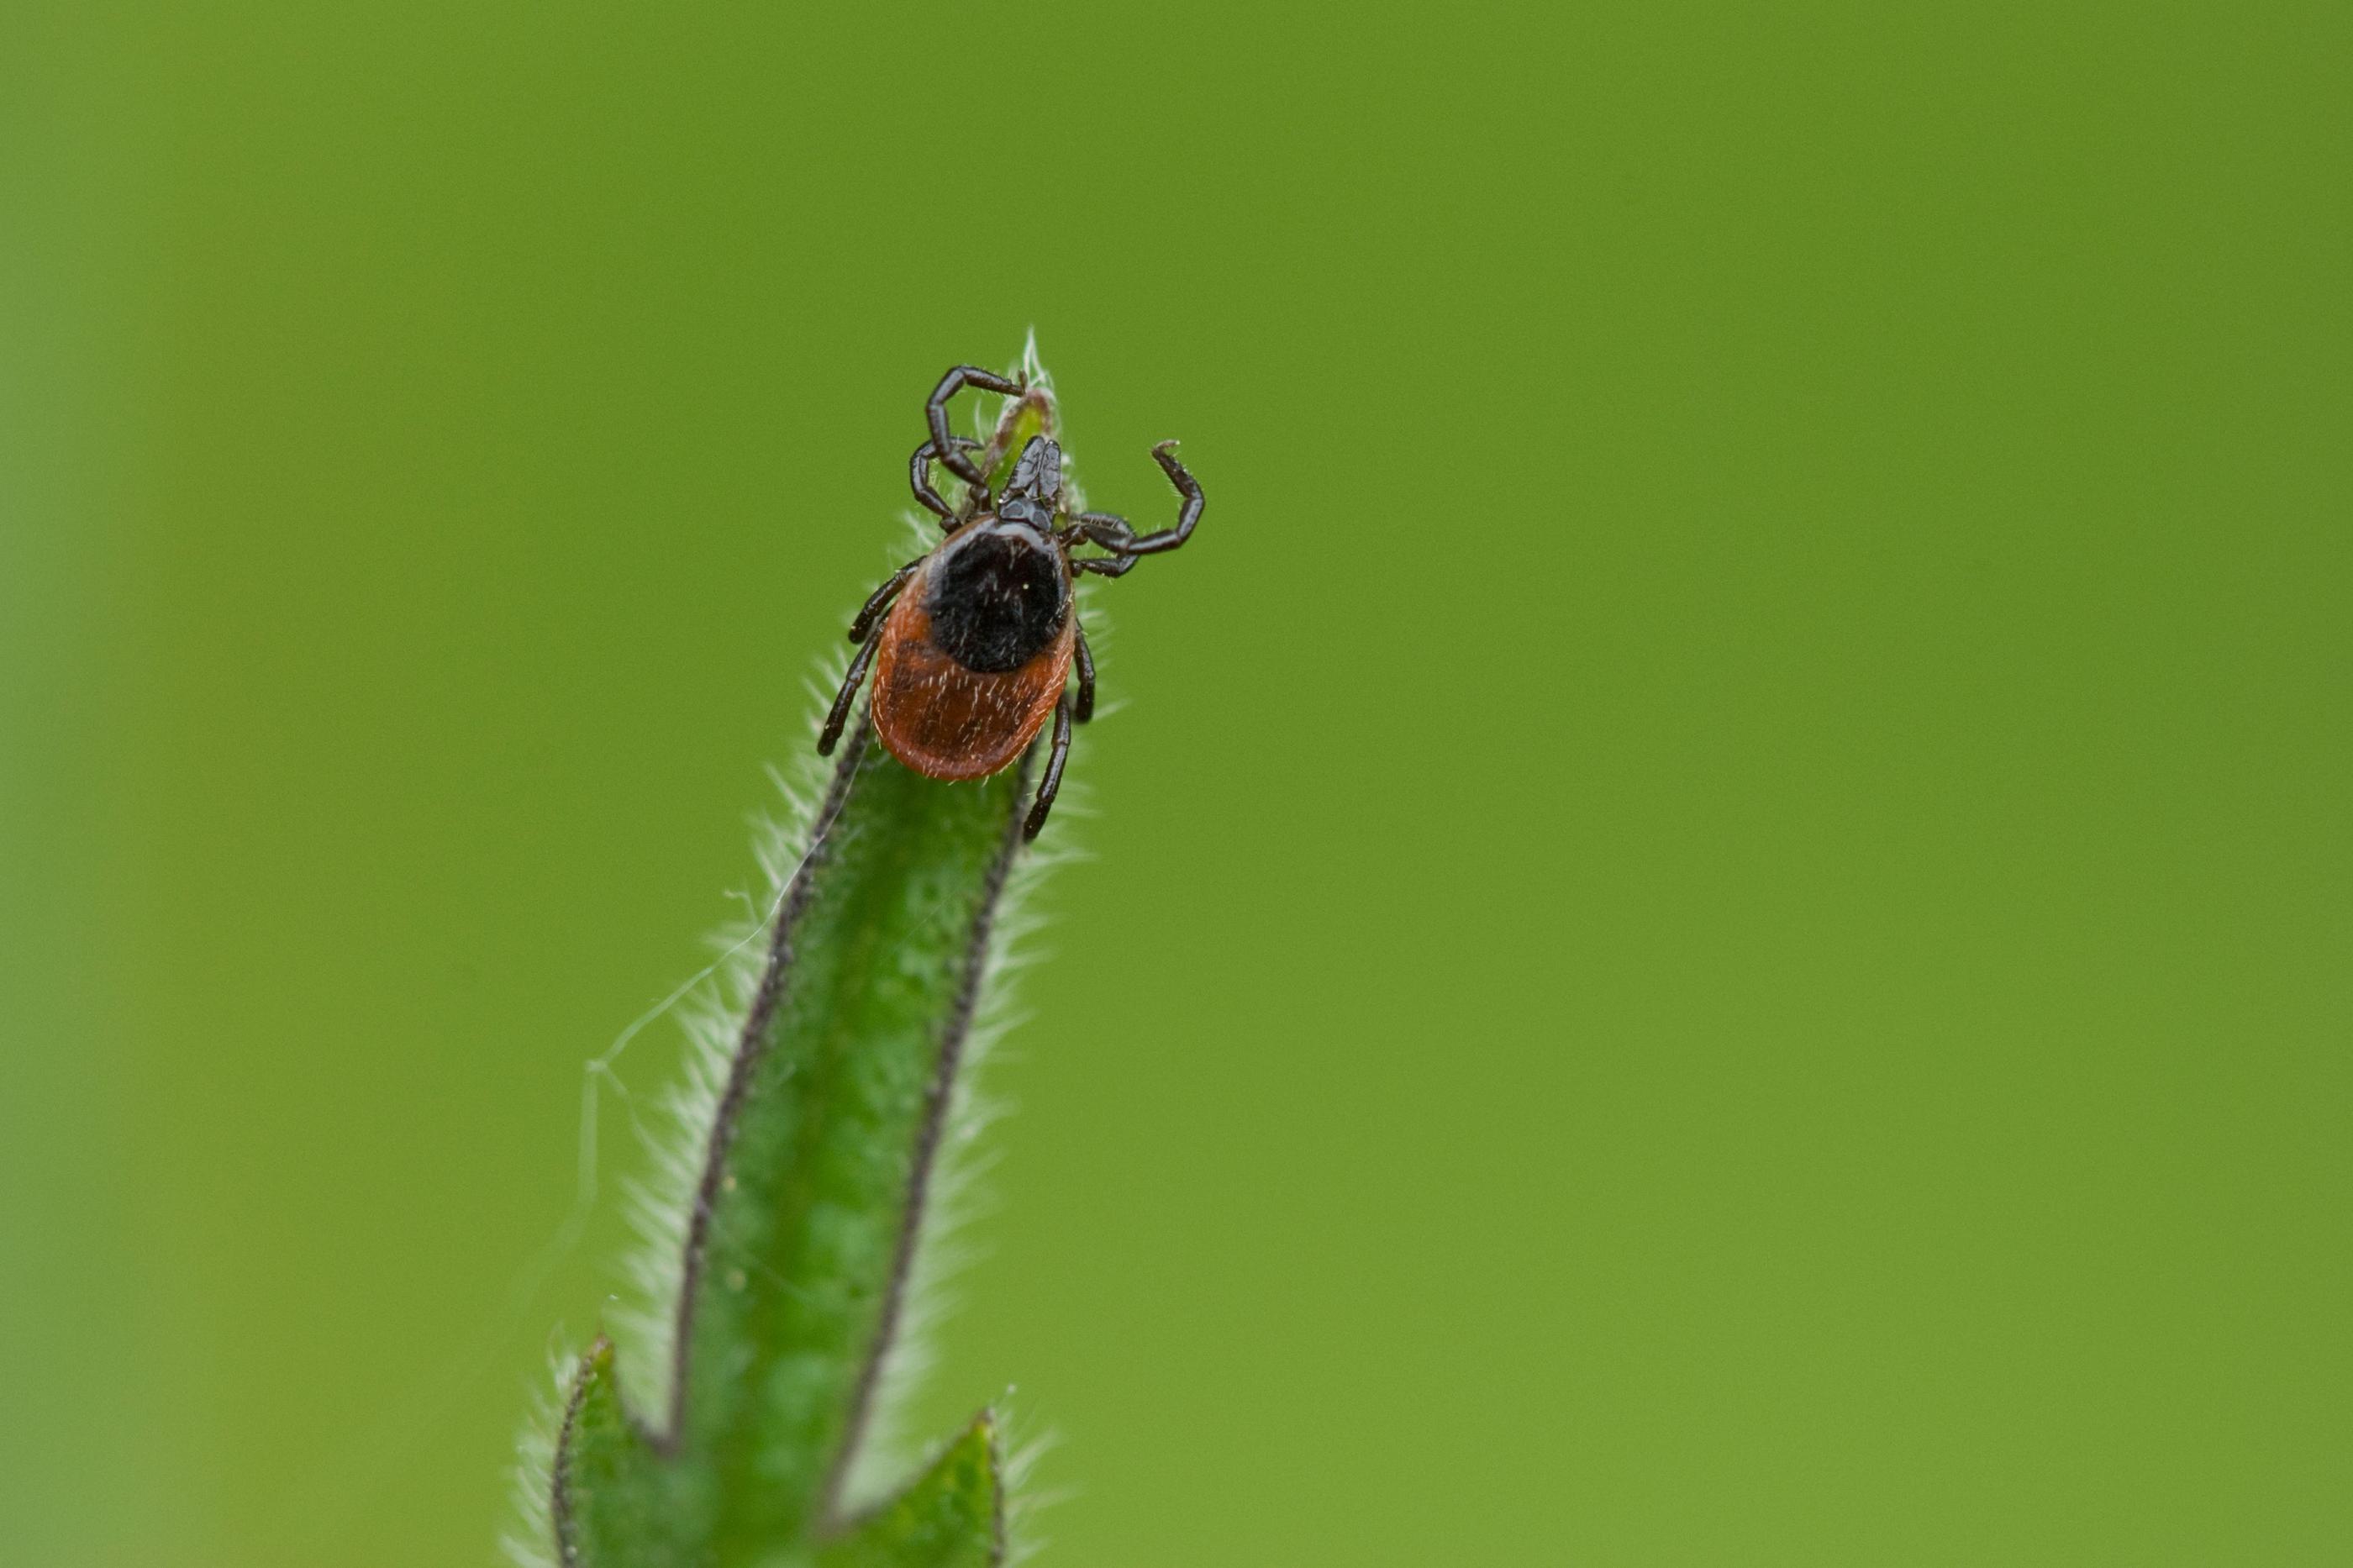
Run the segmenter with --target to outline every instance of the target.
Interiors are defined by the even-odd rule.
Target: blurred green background
[[[514,1284],[570,1205],[581,1064],[702,959],[750,871],[744,822],[804,737],[810,670],[897,549],[921,396],[952,362],[1006,363],[1035,324],[1093,499],[1155,527],[1173,507],[1145,448],[1178,435],[1212,501],[1192,547],[1101,591],[1111,720],[1083,736],[1073,764],[1099,815],[1050,830],[1091,853],[1047,892],[1053,921],[998,1087],[1020,1103],[924,1419],[938,1432],[1009,1383],[1048,1456],[1050,1563],[2312,1563],[2353,1562],[2353,841],[2350,12],[2333,6],[1183,8],[11,4],[0,19],[0,1561],[41,1566],[490,1563],[513,1435],[557,1328],[585,1335],[618,1276],[609,1214],[520,1302]],[[621,1065],[642,1098],[677,1056],[657,1029]]]

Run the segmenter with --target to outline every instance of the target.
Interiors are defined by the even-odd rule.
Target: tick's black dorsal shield
[[[942,546],[929,576],[928,610],[933,642],[965,668],[985,674],[1017,670],[1054,641],[1071,607],[1067,572],[1050,535],[1009,514],[1010,510],[1029,510],[1032,503],[1010,497],[995,518],[983,520]]]

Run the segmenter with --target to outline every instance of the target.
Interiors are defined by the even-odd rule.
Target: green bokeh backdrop
[[[487,1563],[514,1428],[552,1339],[596,1325],[622,1230],[607,1213],[519,1305],[512,1284],[567,1212],[582,1062],[686,973],[749,874],[744,820],[804,732],[809,671],[897,546],[922,394],[949,363],[1007,360],[1035,324],[1095,501],[1156,521],[1171,505],[1146,447],[1179,435],[1212,500],[1192,547],[1102,591],[1109,718],[1074,760],[1098,816],[1050,829],[1092,857],[1061,875],[1001,1089],[1020,1103],[924,1419],[942,1435],[1008,1382],[1049,1455],[1050,1563],[1082,1565],[2312,1563],[2353,1562],[2353,117],[2344,6],[1303,7],[84,5],[13,0],[0,28],[0,1560],[47,1568]],[[642,1098],[676,1058],[658,1029],[621,1063]]]

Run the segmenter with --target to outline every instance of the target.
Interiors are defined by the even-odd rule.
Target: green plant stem
[[[584,1361],[562,1436],[553,1500],[565,1562],[631,1568],[811,1562],[814,1550],[846,1551],[859,1523],[844,1516],[841,1499],[901,1305],[930,1175],[986,963],[990,919],[1017,852],[1029,766],[960,786],[921,778],[888,756],[862,724],[847,743],[809,851],[786,894],[765,972],[731,1067],[689,1233],[670,1406],[659,1426],[632,1417],[620,1401],[608,1345]]]

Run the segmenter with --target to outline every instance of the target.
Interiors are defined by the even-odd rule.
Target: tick
[[[912,455],[910,479],[915,499],[941,520],[944,538],[893,574],[871,595],[851,622],[847,637],[860,647],[828,713],[817,750],[829,755],[871,666],[875,676],[870,710],[876,733],[899,762],[933,779],[966,781],[996,773],[1021,756],[1050,715],[1054,728],[1047,768],[1024,823],[1025,839],[1039,833],[1059,790],[1074,725],[1092,718],[1096,673],[1072,593],[1077,574],[1124,576],[1142,557],[1175,550],[1190,538],[1204,506],[1202,489],[1164,441],[1151,451],[1182,500],[1175,526],[1140,536],[1117,514],[1070,511],[1063,487],[1061,449],[1050,433],[1032,437],[1022,447],[1001,496],[991,494],[987,477],[999,464],[1029,388],[973,366],[948,371],[925,403],[929,437]],[[990,444],[949,436],[945,405],[967,385],[1014,397]],[[934,463],[944,464],[968,487],[961,506],[950,507],[932,486]],[[1050,404],[1034,398],[1050,430]],[[1082,544],[1106,553],[1077,555]]]

